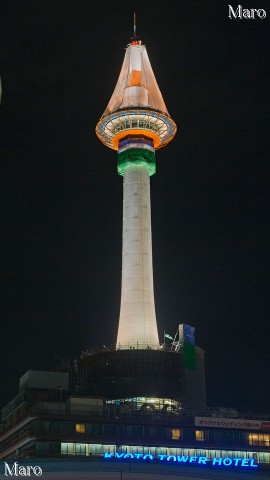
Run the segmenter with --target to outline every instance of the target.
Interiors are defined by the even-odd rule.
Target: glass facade
[[[113,400],[107,400],[107,405],[115,408],[120,407],[123,413],[131,413],[137,411],[145,412],[146,413],[157,412],[166,414],[175,413],[180,413],[182,408],[180,403],[175,400],[166,398],[146,397],[135,397],[133,398],[129,398]]]
[[[61,455],[84,455],[88,456],[93,455],[102,456],[106,453],[115,453],[152,455],[154,457],[158,457],[158,455],[191,456],[195,456],[197,457],[204,456],[210,459],[217,458],[230,458],[253,459],[260,463],[270,463],[270,452],[256,452],[243,450],[237,451],[221,449],[207,449],[183,448],[160,446],[130,445],[98,444],[64,443],[61,443]]]

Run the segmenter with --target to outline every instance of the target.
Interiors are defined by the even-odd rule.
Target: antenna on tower
[[[134,12],[133,16],[134,30],[134,38],[136,38],[136,13]]]

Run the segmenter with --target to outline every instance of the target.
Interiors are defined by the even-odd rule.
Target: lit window
[[[61,454],[74,454],[74,444],[72,443],[61,443]]]
[[[87,444],[76,443],[75,446],[75,453],[79,455],[84,455],[86,454],[86,450]]]
[[[248,443],[249,445],[266,446],[270,446],[270,435],[268,434],[248,434]]]
[[[195,437],[197,442],[198,441],[204,441],[204,431],[202,430],[196,430]]]
[[[181,437],[181,430],[179,429],[174,429],[173,427],[172,432],[172,439],[177,440],[179,440]]]
[[[85,425],[86,424],[76,424],[76,433],[81,433],[81,434],[85,433],[86,430]]]

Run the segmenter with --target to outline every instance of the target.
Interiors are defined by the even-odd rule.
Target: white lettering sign
[[[238,5],[237,8],[232,7],[234,6],[228,5],[229,11],[229,18],[232,19],[251,19],[255,20],[257,18],[261,19],[265,19],[267,15],[265,10],[261,8],[259,9],[252,8],[250,9],[246,9],[241,6],[243,5]]]
[[[16,462],[15,461],[11,467],[7,462],[4,462],[4,475],[13,477],[13,476],[17,477],[22,476],[41,476],[43,472],[40,466],[26,466],[20,465]]]

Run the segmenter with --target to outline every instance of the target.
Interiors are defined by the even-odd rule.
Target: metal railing
[[[155,349],[152,345],[146,344],[141,344],[137,343],[133,344],[122,345],[120,344],[116,346],[115,344],[106,346],[107,345],[103,345],[90,348],[85,351],[82,352],[81,357],[82,358],[84,358],[88,356],[100,353],[120,351],[129,350],[147,350],[172,352],[177,353],[176,351],[172,349],[172,345],[171,344],[165,345],[167,344],[157,344]]]

